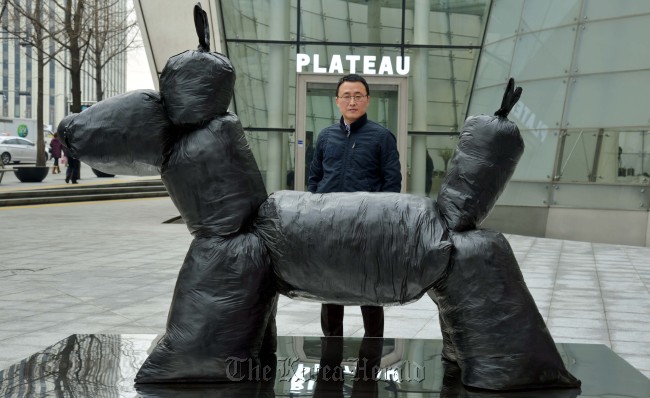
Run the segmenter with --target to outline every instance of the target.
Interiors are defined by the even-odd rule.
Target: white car
[[[35,143],[27,139],[13,136],[0,136],[0,160],[4,164],[24,162],[32,163],[36,163],[36,155],[37,151]]]

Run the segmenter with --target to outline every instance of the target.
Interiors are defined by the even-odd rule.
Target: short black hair
[[[345,82],[361,82],[365,87],[366,91],[366,95],[370,95],[369,85],[363,77],[357,74],[349,74],[340,78],[338,84],[336,88],[336,95],[338,98],[338,91],[340,86]]]

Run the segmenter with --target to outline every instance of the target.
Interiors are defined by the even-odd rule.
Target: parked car
[[[27,139],[13,136],[0,136],[0,160],[4,164],[24,162],[32,163],[36,163],[36,155],[37,151],[35,143]]]

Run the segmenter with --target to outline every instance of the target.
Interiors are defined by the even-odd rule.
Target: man
[[[401,188],[401,176],[399,156],[395,138],[389,130],[367,118],[366,111],[370,101],[369,86],[364,78],[356,74],[349,74],[339,80],[336,92],[336,103],[342,114],[339,123],[323,129],[319,134],[310,167],[308,190],[313,193],[346,192],[366,191],[371,192],[399,192]],[[321,326],[325,336],[343,336],[343,322],[344,306],[332,304],[323,304],[321,311]],[[384,321],[383,306],[361,306],[366,337],[383,337]]]

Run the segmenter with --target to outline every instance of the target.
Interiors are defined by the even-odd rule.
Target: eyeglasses
[[[348,95],[343,95],[345,96],[338,97],[342,102],[347,103],[351,102],[351,100],[353,100],[357,103],[364,101],[368,96],[366,95],[356,95],[352,96]]]

